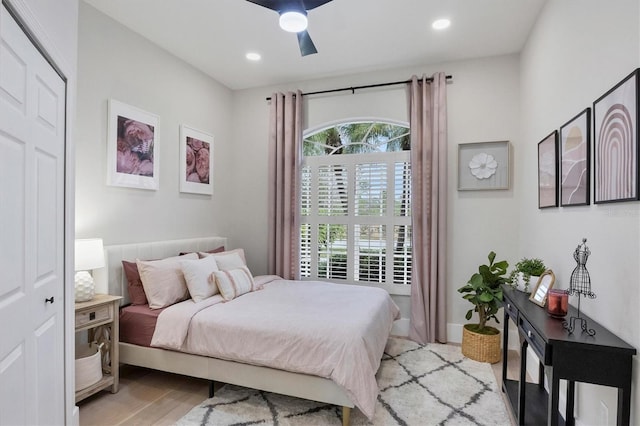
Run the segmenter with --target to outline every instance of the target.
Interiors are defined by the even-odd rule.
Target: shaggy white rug
[[[369,422],[359,410],[354,408],[351,415],[351,424],[355,426],[370,425],[509,425],[510,419],[490,365],[470,360],[463,356],[459,346],[436,344],[420,345],[405,339],[389,338],[377,377],[380,392],[373,421]],[[341,425],[341,407],[230,385],[224,385],[214,397],[206,400],[192,410],[179,421],[177,425],[258,425],[290,426],[299,425],[310,426]]]

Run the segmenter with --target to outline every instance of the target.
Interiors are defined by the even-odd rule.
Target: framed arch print
[[[211,195],[213,194],[213,135],[207,133],[193,128],[186,125],[180,125],[180,192]]]
[[[577,206],[590,204],[590,147],[591,109],[587,108],[560,127],[560,145],[559,149],[560,155],[560,206]]]
[[[557,183],[558,167],[558,130],[554,131],[538,143],[538,197],[540,209],[558,206],[558,187]]]
[[[594,125],[594,203],[603,203],[639,200],[638,145],[638,92],[639,88],[638,79],[638,68],[595,101],[593,105]]]

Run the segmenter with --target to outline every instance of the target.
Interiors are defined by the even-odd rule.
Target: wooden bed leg
[[[349,426],[350,424],[350,418],[351,408],[349,407],[343,406],[342,409],[342,425],[345,426]]]
[[[209,385],[209,398],[212,398],[214,395],[214,381],[212,380],[210,380]]]

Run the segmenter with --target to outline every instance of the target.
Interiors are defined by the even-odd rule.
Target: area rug
[[[406,339],[389,338],[377,377],[380,390],[374,418],[371,422],[355,407],[350,415],[352,426],[377,425],[510,425],[510,419],[490,365],[470,360],[463,356],[459,346],[436,344],[420,345]],[[213,398],[207,399],[178,421],[176,425],[226,425],[321,426],[342,424],[340,407],[226,384],[220,389]]]

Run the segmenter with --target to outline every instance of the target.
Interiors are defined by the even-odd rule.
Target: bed
[[[171,339],[179,341],[178,337],[169,334],[157,342],[162,348],[122,342],[119,346],[121,363],[139,366],[263,390],[341,406],[343,411],[342,421],[344,425],[349,424],[350,410],[357,404],[367,416],[372,416],[370,401],[363,404],[361,395],[344,386],[343,374],[337,375],[319,370],[312,373],[287,371],[288,366],[279,364],[275,366],[247,364],[238,359],[233,359],[225,353],[218,357],[199,354],[199,345],[192,343],[187,349],[171,346]],[[106,268],[95,276],[98,291],[123,296],[123,306],[129,302],[126,278],[122,270],[122,260],[159,259],[176,255],[181,252],[200,252],[227,245],[226,239],[221,237],[202,238],[110,246],[105,247]],[[249,297],[242,296],[232,302],[244,309],[254,309],[240,306],[251,303],[252,298],[266,297],[270,294],[277,299],[288,293],[291,283],[271,277],[256,277],[256,282],[267,282],[263,290],[257,291]],[[200,309],[194,306],[204,304],[219,305],[219,309],[227,309],[226,314],[217,317],[216,323],[227,317],[231,303],[216,304],[214,295],[207,303],[182,302],[170,307],[159,318],[165,318],[165,323],[175,323],[171,311],[193,311],[192,315],[217,315],[213,313],[200,314]],[[385,342],[391,329],[391,324],[374,325],[378,329],[386,328]],[[362,287],[334,285],[345,290],[362,291]],[[318,287],[323,288],[321,283],[309,284],[309,288]],[[367,341],[363,346],[380,346]],[[357,293],[350,296],[347,292],[345,297],[358,297]],[[358,359],[363,359],[368,355],[360,354]],[[360,363],[352,363],[349,368],[356,366]],[[255,332],[258,338],[262,332]],[[370,400],[369,395],[363,399]],[[222,334],[223,330],[215,332]]]

